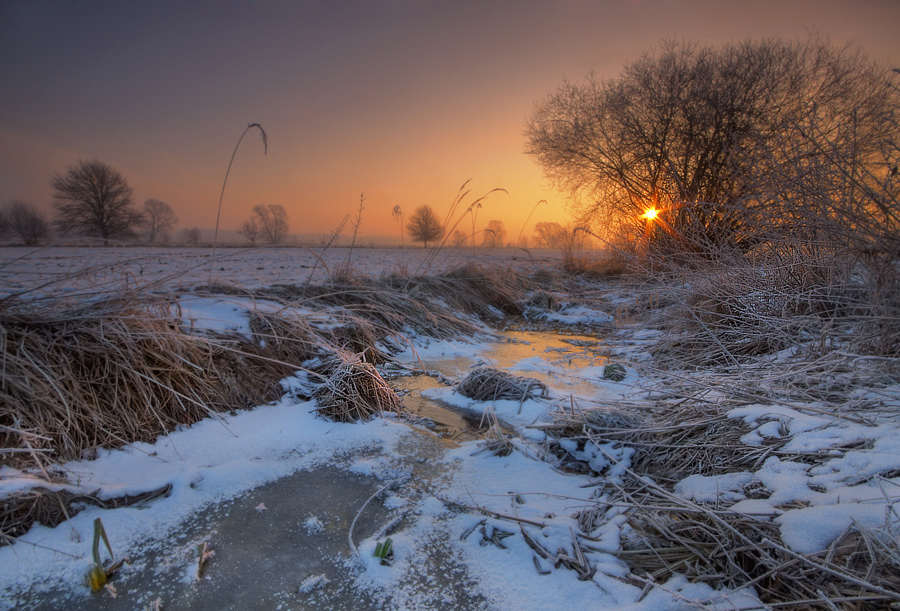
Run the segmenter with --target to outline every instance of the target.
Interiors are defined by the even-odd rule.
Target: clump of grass
[[[522,313],[520,302],[524,297],[527,281],[511,270],[489,270],[474,264],[467,264],[442,274],[433,276],[418,276],[404,281],[403,286],[407,286],[410,294],[420,299],[437,299],[454,311],[477,314],[484,317],[493,318],[497,315],[517,315]]]
[[[376,347],[379,337],[373,325],[364,319],[360,318],[332,328],[331,333],[334,345],[339,349],[359,356],[363,361],[375,365],[383,364],[391,358]]]
[[[632,269],[630,257],[625,253],[613,248],[586,251],[571,239],[567,239],[563,246],[563,268],[567,273],[592,278],[614,278],[630,273]]]
[[[549,390],[545,384],[536,379],[522,376],[517,376],[504,371],[486,367],[480,367],[471,371],[460,381],[454,390],[464,396],[479,401],[514,400],[522,402],[529,398],[545,398],[549,396]]]
[[[308,286],[286,285],[277,285],[256,291],[257,296],[280,299],[292,304],[314,309],[326,310],[329,315],[346,321],[342,325],[367,324],[379,340],[411,330],[418,334],[440,338],[456,338],[470,336],[476,332],[476,326],[448,310],[429,307],[427,292],[417,291],[413,287],[407,290],[407,279],[392,277],[379,280],[356,275],[339,278],[333,275],[327,286],[313,285]]]
[[[310,308],[333,308],[329,313],[338,316],[350,316],[356,321],[364,320],[370,325],[379,339],[411,330],[418,334],[441,338],[471,337],[480,331],[470,320],[455,314],[461,312],[490,318],[521,313],[521,301],[530,282],[509,270],[490,270],[474,265],[466,265],[439,275],[406,277],[388,276],[377,279],[359,275],[338,277],[332,276],[327,286],[277,285],[256,291],[256,296],[279,299]]]
[[[221,380],[229,377],[228,366],[231,358],[223,359],[224,349],[206,338],[190,335],[177,328],[166,303],[160,301],[136,302],[127,299],[92,304],[75,311],[0,311],[0,326],[3,330],[2,355],[4,365],[0,390],[0,424],[4,426],[0,442],[5,463],[17,455],[9,450],[27,448],[55,460],[77,459],[92,448],[117,446],[134,440],[152,441],[159,435],[233,406],[229,391]],[[257,395],[265,395],[261,388],[243,388]]]
[[[808,258],[800,251],[787,251],[774,258],[761,261],[734,259],[708,264],[696,271],[682,272],[670,292],[679,306],[670,312],[670,338],[659,354],[669,361],[703,366],[718,365],[735,365],[797,345],[825,333],[838,337],[834,330],[851,323],[868,309],[863,302],[863,290],[836,258],[821,255],[818,259]]]
[[[149,501],[169,494],[172,487],[170,483],[158,489],[139,494],[100,499],[97,492],[91,493],[73,492],[69,490],[52,490],[41,487],[18,491],[4,496],[0,505],[0,546],[13,543],[15,538],[25,533],[36,522],[48,527],[53,527],[74,516],[90,505],[107,509],[129,506]]]
[[[636,410],[624,404],[605,405],[601,407],[583,408],[577,404],[574,398],[570,397],[568,405],[560,405],[549,414],[553,424],[541,426],[557,438],[584,438],[588,431],[600,435],[609,434],[612,440],[618,440],[619,436],[631,438],[649,425],[647,417]]]
[[[481,423],[482,427],[487,420],[488,427],[484,434],[484,440],[477,444],[482,448],[474,454],[476,455],[484,452],[488,452],[496,456],[504,457],[509,455],[516,448],[510,437],[503,432],[499,419],[492,407],[488,407],[484,412]]]
[[[352,422],[369,419],[386,411],[400,413],[406,410],[401,400],[393,390],[370,363],[353,360],[346,360],[335,367],[328,379],[313,393],[317,404],[316,413],[335,421]]]
[[[752,585],[762,602],[775,608],[831,611],[835,609],[886,609],[900,600],[900,549],[896,536],[884,529],[867,529],[853,525],[827,549],[815,554],[797,554],[780,542],[779,526],[776,522],[693,502],[677,497],[646,478],[636,478],[619,489],[606,500],[628,508],[627,533],[622,548],[616,555],[633,567],[628,579],[638,586],[663,582],[676,575],[683,575],[694,581],[704,582],[715,588],[740,589]]]
[[[284,310],[276,314],[254,311],[250,312],[249,323],[255,342],[254,352],[274,361],[274,365],[298,365],[303,362],[329,351],[327,345],[323,345],[322,334],[313,329],[306,320],[289,310]],[[245,346],[244,350],[252,350]]]

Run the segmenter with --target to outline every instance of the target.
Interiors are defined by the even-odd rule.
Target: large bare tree
[[[105,239],[126,237],[132,235],[135,228],[141,225],[144,219],[142,214],[134,208],[133,191],[119,171],[95,159],[90,161],[81,161],[76,165],[68,168],[65,173],[56,175],[51,182],[54,191],[52,204],[57,213],[56,224],[62,233],[71,231]]]
[[[435,242],[443,236],[443,228],[440,220],[437,215],[429,205],[418,206],[410,217],[406,227],[407,233],[413,241],[421,241],[426,249],[429,242]]]
[[[151,198],[144,201],[144,227],[147,233],[147,238],[150,243],[154,242],[157,236],[166,232],[174,227],[178,220],[173,210],[169,204],[160,200]]]
[[[852,132],[861,158],[881,140],[890,93],[887,74],[854,50],[834,48],[828,41],[815,36],[797,43],[774,40],[738,42],[712,48],[685,41],[664,41],[658,48],[626,66],[618,78],[602,79],[592,75],[580,83],[565,82],[541,102],[526,126],[527,150],[556,184],[570,191],[583,220],[609,224],[641,225],[640,215],[651,207],[660,209],[657,224],[666,229],[653,235],[677,237],[698,251],[732,245],[745,248],[758,241],[759,220],[781,213],[770,208],[775,201],[761,192],[767,173],[788,168],[778,161],[785,148],[771,146],[776,142],[793,142],[811,110],[831,122],[823,129],[838,128],[839,122],[832,121],[856,107],[858,120]],[[809,147],[803,153],[822,160],[828,151]]]
[[[254,206],[251,217],[257,224],[261,232],[261,237],[267,242],[274,245],[284,242],[288,235],[289,231],[289,227],[287,214],[283,206],[275,204],[270,204],[266,206],[262,205]]]

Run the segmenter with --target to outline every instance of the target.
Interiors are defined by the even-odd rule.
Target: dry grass
[[[379,279],[355,276],[332,277],[330,284],[309,286],[291,285],[278,285],[257,291],[256,296],[279,299],[289,304],[319,310],[326,310],[329,314],[345,321],[344,326],[364,324],[380,339],[412,330],[419,334],[431,337],[450,338],[470,337],[477,332],[475,325],[455,315],[452,309],[434,307],[433,300],[438,299],[439,292],[420,288],[409,278],[394,277]]]
[[[325,366],[309,373],[324,382],[316,393],[319,414],[341,421],[365,419],[385,411],[402,412],[405,406],[373,367],[390,357],[376,345],[400,347],[407,331],[434,337],[470,337],[478,332],[473,322],[456,316],[444,306],[435,306],[449,295],[463,295],[478,307],[515,302],[508,283],[500,283],[498,277],[468,269],[465,273],[437,279],[419,278],[414,297],[397,290],[398,279],[371,280],[348,276],[344,285],[274,287],[256,294],[282,299],[287,307],[279,313],[251,312],[249,322],[253,338],[183,329],[172,296],[132,290],[110,291],[90,301],[10,298],[0,302],[0,464],[40,470],[49,482],[55,463],[92,456],[98,448],[114,448],[136,441],[151,442],[177,428],[226,411],[252,407],[277,398],[283,393],[278,381],[300,369],[305,361],[318,356]],[[73,499],[62,493],[29,492],[5,496],[2,516],[4,542],[25,531],[35,519],[53,525],[70,512]],[[289,306],[321,312],[330,323],[316,327]],[[209,286],[194,291],[198,294],[251,296],[235,288]]]
[[[819,345],[825,350],[839,347],[862,354],[890,357],[900,356],[900,285],[870,276],[867,271],[839,256],[819,249],[798,247],[786,249],[760,260],[740,259],[710,263],[697,270],[670,270],[674,282],[664,290],[677,305],[668,312],[669,337],[656,356],[667,362],[680,365],[686,363],[704,367],[721,365],[734,366],[792,347]]]
[[[619,277],[628,274],[632,269],[632,257],[627,253],[617,249],[609,248],[597,250],[591,249],[587,250],[579,248],[569,241],[563,247],[563,269],[570,274],[583,276],[596,279]]]
[[[739,370],[725,366],[682,376],[657,372],[665,377],[648,399],[615,402],[602,406],[582,407],[573,402],[552,412],[553,423],[539,426],[552,436],[547,449],[564,469],[597,475],[596,505],[581,510],[576,516],[583,534],[582,546],[591,548],[591,533],[603,523],[611,506],[627,516],[618,556],[629,565],[630,575],[624,579],[640,587],[661,584],[677,574],[719,588],[753,587],[763,602],[775,609],[846,611],[888,609],[891,602],[900,601],[900,547],[894,531],[850,526],[825,552],[809,555],[795,554],[781,540],[779,526],[774,520],[730,511],[729,506],[741,498],[767,498],[771,494],[757,480],[749,479],[735,499],[703,503],[687,500],[672,493],[675,484],[690,475],[714,476],[743,471],[755,472],[771,456],[816,467],[825,463],[833,456],[826,452],[786,452],[789,435],[767,437],[760,443],[744,443],[743,436],[751,430],[741,419],[726,417],[731,409],[750,404],[787,405],[801,412],[863,426],[875,426],[869,417],[877,415],[878,405],[859,398],[858,389],[874,389],[893,383],[884,376],[879,360],[864,360],[832,352],[816,357],[773,363],[758,361]],[[607,471],[595,472],[581,453],[588,442],[625,476],[609,477]],[[603,448],[634,449],[627,462],[620,462]],[[874,477],[889,478],[896,474],[882,473]],[[823,410],[823,399],[833,407]]]
[[[470,313],[489,319],[499,316],[521,314],[520,302],[523,298],[530,283],[511,269],[488,269],[473,264],[469,264],[439,275],[431,276],[418,276],[406,279],[398,278],[391,280],[392,289],[409,291],[409,295],[419,299],[435,301],[451,311]]]
[[[37,522],[45,526],[53,527],[74,516],[88,505],[109,509],[134,505],[168,495],[172,487],[170,483],[159,489],[140,494],[113,498],[102,499],[95,493],[74,493],[67,490],[54,490],[38,487],[4,496],[0,502],[0,545],[12,543],[15,538],[25,533],[33,523]]]
[[[362,360],[373,365],[383,364],[389,361],[390,357],[375,346],[380,340],[374,326],[363,318],[351,321],[344,325],[334,327],[331,331],[332,342],[339,350],[359,355]]]
[[[811,555],[796,554],[781,544],[777,523],[690,502],[673,495],[642,477],[617,489],[607,502],[626,507],[630,531],[618,556],[631,566],[634,584],[660,583],[677,574],[718,587],[735,588],[754,587],[761,600],[772,608],[813,610],[887,609],[891,601],[900,601],[900,550],[896,537],[889,533],[864,529],[849,530],[825,551]]]
[[[153,441],[157,436],[220,411],[256,405],[272,399],[280,390],[275,382],[298,369],[304,360],[317,356],[347,352],[371,363],[383,362],[388,357],[375,347],[379,342],[400,345],[399,334],[412,328],[418,334],[436,337],[461,337],[476,334],[475,325],[434,304],[454,296],[482,309],[511,307],[519,295],[513,292],[511,281],[470,268],[442,277],[416,279],[411,296],[397,291],[398,279],[356,282],[352,285],[308,287],[274,287],[257,294],[282,298],[286,304],[321,311],[340,323],[320,330],[287,308],[279,314],[251,313],[252,342],[235,335],[195,334],[181,328],[169,298],[126,290],[89,303],[46,299],[40,300],[8,299],[0,305],[0,458],[4,464],[79,458],[98,447],[114,447],[134,441]],[[229,288],[205,287],[208,294],[233,293]]]
[[[7,451],[29,449],[56,461],[79,458],[94,447],[113,447],[136,440],[150,441],[180,425],[188,424],[237,404],[235,394],[242,394],[242,399],[256,401],[268,395],[264,385],[239,374],[245,358],[208,339],[181,332],[164,302],[152,301],[139,304],[129,300],[92,304],[76,311],[43,311],[28,313],[6,309],[0,312],[2,335],[2,378],[0,382],[0,425],[4,426],[0,442],[6,463],[15,455]]]
[[[465,397],[481,401],[512,400],[522,402],[529,398],[541,397],[546,398],[549,392],[545,384],[535,379],[511,374],[507,372],[487,367],[480,367],[471,371],[459,383],[454,390]]]
[[[488,452],[494,455],[503,457],[511,454],[515,447],[514,443],[509,436],[504,433],[499,420],[495,412],[492,407],[487,407],[484,412],[481,423],[481,428],[483,428],[486,420],[488,426],[484,434],[484,440],[479,442],[480,450],[474,453],[476,455],[484,452]]]
[[[775,520],[729,511],[735,500],[699,503],[674,495],[674,485],[690,475],[718,476],[738,472],[756,472],[770,456],[816,467],[830,460],[830,452],[787,452],[788,431],[744,443],[751,426],[726,414],[732,409],[752,404],[786,406],[803,413],[865,427],[876,426],[880,417],[897,418],[893,387],[900,374],[896,357],[897,294],[885,274],[875,281],[864,266],[851,268],[823,250],[788,249],[767,260],[705,263],[694,269],[668,266],[669,285],[649,280],[642,290],[636,283],[628,288],[635,302],[655,302],[654,308],[631,308],[642,329],[651,324],[667,332],[653,351],[656,360],[639,366],[658,381],[645,398],[585,407],[571,401],[556,407],[551,424],[537,426],[551,435],[545,449],[562,469],[597,475],[596,503],[577,512],[583,548],[592,548],[591,533],[607,520],[610,508],[627,516],[618,556],[631,568],[626,580],[646,590],[678,575],[719,588],[753,587],[762,601],[772,609],[845,611],[886,609],[900,601],[900,546],[894,529],[866,529],[854,523],[823,553],[797,555],[784,544]],[[753,478],[739,492],[739,498],[767,498],[772,494]],[[614,466],[597,473],[585,458],[599,452]],[[628,461],[619,462],[605,448],[628,449]],[[698,608],[721,608],[722,600],[698,601]],[[852,451],[852,445],[830,447],[831,452]],[[875,479],[896,477],[896,473],[882,472]]]
[[[346,360],[336,367],[323,385],[318,388],[314,395],[317,404],[316,413],[335,421],[350,422],[369,419],[386,411],[400,413],[406,410],[400,398],[381,376],[372,364],[353,360]]]

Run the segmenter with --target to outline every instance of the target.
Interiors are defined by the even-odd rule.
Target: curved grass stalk
[[[255,127],[260,131],[264,146],[264,155],[267,155],[267,143],[268,139],[265,131],[259,123],[250,123],[242,133],[235,147],[226,171],[225,180],[224,178],[218,206],[214,237],[212,259],[210,263],[210,268],[208,278],[208,283],[211,283],[212,262],[215,258],[217,243],[217,237],[225,188],[230,171],[232,165],[238,149],[243,138],[249,130]]]
[[[520,242],[525,229],[528,223],[539,205],[543,203],[546,205],[547,201],[543,199],[536,203],[531,212],[526,219],[519,234],[515,243],[516,246],[518,246]]]

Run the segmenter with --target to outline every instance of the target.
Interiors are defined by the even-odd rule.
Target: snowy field
[[[406,272],[413,275],[438,273],[467,264],[510,266],[520,272],[555,265],[562,259],[559,251],[510,249],[456,249],[448,247],[432,254],[430,249],[330,248],[217,248],[214,254],[213,248],[85,247],[55,247],[37,248],[9,247],[0,249],[0,294],[6,295],[27,292],[34,294],[76,293],[139,286],[166,288],[188,288],[213,283],[230,284],[250,289],[279,284],[319,283],[348,263],[354,273],[377,277]]]
[[[573,332],[602,342],[603,353],[531,332],[470,341],[413,337],[395,360],[406,367],[438,370],[457,383],[471,366],[489,365],[548,384],[547,397],[478,402],[443,384],[415,392],[425,399],[476,417],[494,414],[505,425],[512,453],[494,453],[481,441],[437,441],[424,423],[388,415],[362,423],[335,423],[316,416],[308,377],[302,372],[282,380],[283,397],[270,404],[182,428],[151,443],[137,443],[64,465],[66,479],[48,484],[39,473],[0,468],[0,494],[39,485],[113,498],[171,486],[168,496],[130,507],[106,509],[90,506],[55,528],[35,526],[14,545],[0,546],[0,607],[46,609],[140,609],[235,608],[290,609],[320,608],[621,610],[764,609],[754,585],[732,591],[676,575],[661,582],[631,569],[624,542],[634,535],[626,523],[632,508],[616,502],[614,490],[631,472],[636,450],[629,442],[563,439],[548,453],[554,411],[640,403],[675,407],[682,398],[660,398],[671,380],[653,367],[649,353],[662,334],[639,320],[615,320],[616,309],[633,297],[609,284],[603,300],[587,303],[559,294],[560,308],[525,310],[533,325],[544,321],[560,339]],[[855,412],[837,412],[829,402],[730,401],[716,389],[708,389],[703,401],[726,406],[724,417],[744,432],[739,443],[759,450],[759,461],[710,476],[690,473],[676,482],[646,482],[649,488],[665,483],[673,500],[694,511],[719,516],[729,513],[770,522],[787,553],[819,560],[856,528],[896,541],[900,527],[900,384],[886,377],[877,387],[854,390]],[[0,249],[2,294],[75,295],[139,284],[172,289],[208,285],[211,249],[47,249]],[[299,249],[226,250],[212,262],[212,282],[248,288],[303,282],[341,266],[351,254],[343,248],[321,253]],[[446,252],[430,263],[421,251],[355,249],[350,263],[356,272],[378,277],[404,268],[410,273],[434,273],[470,262],[528,270],[558,266],[559,253],[511,251]],[[201,534],[184,534],[192,518],[217,506],[228,507],[259,532],[297,532],[295,557],[268,569],[266,544],[242,543],[252,568],[227,574],[226,543],[214,524]],[[335,469],[333,477],[368,478],[364,494],[340,499],[331,509],[307,509],[298,499],[257,495],[265,486],[322,468]],[[248,313],[254,309],[283,310],[283,304],[231,295],[180,296],[185,325],[248,334]],[[93,521],[100,516],[115,553],[133,559],[112,580],[112,588],[92,594],[82,581],[90,566]],[[389,535],[393,543],[393,562],[383,564],[373,553]],[[605,375],[609,358],[624,365],[625,379],[616,381]],[[197,544],[216,552],[198,572]],[[565,468],[562,456],[587,466],[581,474]],[[888,590],[883,599],[886,610],[900,595]],[[585,510],[600,508],[585,528]],[[406,377],[388,378],[403,392]],[[329,534],[337,536],[334,547],[324,545]]]

